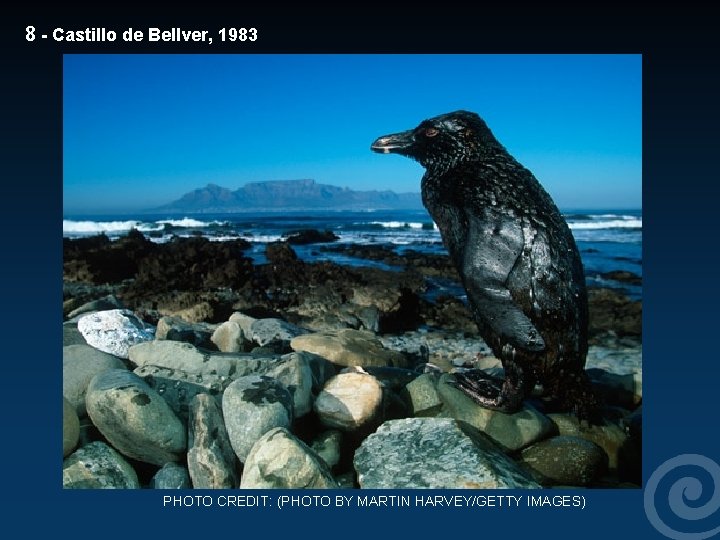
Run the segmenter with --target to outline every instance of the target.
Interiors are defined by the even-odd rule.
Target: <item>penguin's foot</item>
[[[478,404],[484,407],[506,413],[514,413],[520,408],[523,398],[523,394],[506,380],[504,381],[491,377],[481,370],[473,370],[454,374],[455,380],[452,384]]]

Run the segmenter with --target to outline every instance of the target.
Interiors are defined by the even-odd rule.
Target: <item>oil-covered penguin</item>
[[[532,173],[511,156],[476,113],[457,111],[423,121],[414,129],[378,138],[370,147],[375,152],[400,154],[416,160],[426,169],[421,184],[423,202],[438,227],[451,258],[459,273],[481,336],[504,365],[505,381],[487,377],[480,369],[456,374],[456,386],[482,406],[510,413],[517,411],[539,382],[547,400],[561,410],[572,410],[582,418],[594,416],[597,403],[584,369],[587,350],[588,305],[583,267],[573,236],[557,207]]]

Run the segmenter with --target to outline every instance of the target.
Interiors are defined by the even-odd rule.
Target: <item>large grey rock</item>
[[[368,425],[377,420],[381,410],[383,393],[380,383],[371,375],[358,372],[350,372],[339,374],[327,382],[323,390],[317,397],[314,407],[321,421],[324,425],[350,431],[356,430]]]
[[[294,417],[298,418],[303,416],[312,410],[313,400],[312,390],[313,384],[313,372],[310,361],[307,355],[295,353],[291,353],[282,356],[280,360],[268,365],[267,375],[276,379],[284,385],[290,393],[293,399],[294,413]]]
[[[157,340],[133,346],[129,352],[129,359],[139,366],[151,365],[155,366],[181,370],[190,374],[200,374],[204,377],[223,377],[231,379],[257,373],[264,373],[270,369],[270,364],[281,358],[277,355],[265,357],[259,357],[248,354],[236,354],[213,352],[200,349],[188,343],[173,341],[163,341]]]
[[[416,378],[405,386],[409,399],[412,410],[414,416],[434,416],[442,409],[442,402],[437,390],[438,378],[435,374],[425,373]]]
[[[164,399],[179,418],[184,421],[188,419],[190,404],[193,398],[199,394],[209,394],[220,402],[223,392],[232,381],[231,379],[210,374],[188,373],[181,370],[148,365],[135,368],[134,373],[139,376]]]
[[[286,488],[307,488],[311,489],[339,487],[331,474],[325,461],[306,445],[294,436],[286,429],[279,427],[271,430],[265,434],[255,443],[247,457],[244,468],[240,487],[248,489]]]
[[[335,430],[329,430],[319,434],[311,443],[311,448],[320,456],[330,469],[339,463],[340,457],[342,438],[342,432]]]
[[[507,414],[482,407],[476,403],[450,383],[454,380],[452,375],[446,374],[440,377],[438,385],[438,393],[447,410],[452,417],[467,423],[488,435],[505,450],[512,451],[518,450],[547,437],[555,432],[554,423],[526,402],[521,410],[513,414]]]
[[[80,427],[79,420],[74,407],[67,399],[63,397],[63,457],[68,456],[74,449],[78,443],[80,435]]]
[[[137,475],[132,467],[124,460],[120,454],[103,442],[93,442],[84,446],[65,459],[63,466],[63,488],[115,489],[131,489],[140,487]]]
[[[77,344],[63,347],[63,394],[74,407],[78,416],[82,417],[86,415],[85,396],[89,382],[97,374],[110,369],[126,369],[125,364],[117,357],[98,350],[88,345]]]
[[[294,351],[304,351],[321,356],[338,365],[367,367],[372,366],[382,366],[405,367],[408,363],[407,358],[398,352],[385,349],[380,341],[370,332],[350,329],[344,329],[336,331],[310,334],[296,337],[289,343]]]
[[[79,331],[77,327],[77,322],[65,322],[62,327],[63,329],[63,346],[76,345],[80,344],[87,345],[87,341],[85,339]]]
[[[186,468],[173,462],[168,462],[154,475],[151,482],[151,486],[155,489],[188,489],[192,488],[189,475]]]
[[[212,335],[211,340],[221,352],[226,352],[233,353],[243,350],[244,344],[244,335],[238,323],[234,321],[227,321],[218,326]]]
[[[373,434],[366,438],[355,453],[354,462],[361,488],[389,488],[394,489],[417,488],[451,489],[466,488],[494,489],[499,488],[535,488],[540,487],[509,458],[479,432],[464,431],[456,420],[443,418],[410,418],[387,421]]]
[[[73,319],[81,315],[99,311],[107,311],[117,309],[123,309],[123,305],[113,294],[88,302],[69,312],[67,316],[68,319]]]
[[[78,320],[78,329],[88,344],[104,352],[123,358],[128,358],[128,349],[133,345],[154,339],[153,329],[148,327],[129,310],[116,310],[101,311],[85,315]]]
[[[223,395],[222,410],[225,423],[233,450],[240,460],[244,462],[253,445],[266,433],[276,427],[289,427],[293,418],[293,403],[291,395],[283,385],[271,377],[255,375],[250,375],[236,380],[228,387]]]
[[[211,338],[216,328],[216,325],[202,322],[198,323],[190,323],[179,317],[175,316],[164,316],[158,322],[155,337],[158,340],[165,340],[178,341],[190,343],[199,347],[212,347],[212,343]]]
[[[213,353],[200,350],[187,343],[167,341],[155,341],[133,347],[130,351],[130,360],[141,366],[134,371],[143,377],[154,376],[151,386],[163,383],[166,400],[185,417],[189,400],[203,388],[213,395],[220,395],[232,380],[252,374],[268,375],[277,379],[286,386],[292,395],[297,418],[312,410],[312,389],[333,371],[328,361],[308,354],[298,353],[260,357],[248,354]],[[173,397],[180,389],[182,396]],[[180,409],[175,406],[176,401]]]
[[[114,447],[125,455],[141,461],[163,466],[167,461],[179,461],[186,448],[186,431],[184,426],[162,397],[145,383],[140,377],[126,370],[109,370],[96,375],[89,384],[86,400],[88,414],[97,428]]]
[[[308,331],[280,319],[259,319],[252,323],[250,330],[251,332],[250,336],[251,340],[261,346],[268,345],[272,343],[279,342],[289,344],[292,339],[304,334]]]
[[[547,415],[557,427],[559,434],[573,436],[582,438],[592,442],[598,445],[604,450],[608,457],[608,465],[609,469],[613,470],[617,469],[623,449],[627,442],[629,436],[619,425],[606,421],[598,425],[581,425],[577,417],[567,414],[562,414],[554,413]]]
[[[189,473],[194,487],[206,489],[225,488],[236,488],[239,483],[239,476],[237,472],[236,459],[225,425],[220,407],[212,397],[206,394],[201,394],[194,397],[190,406],[190,416],[188,426],[189,435],[187,460]]]
[[[582,438],[570,436],[557,436],[538,443],[522,451],[522,461],[537,475],[538,479],[544,483],[562,485],[586,485],[596,479],[607,469],[607,455],[597,444]]]

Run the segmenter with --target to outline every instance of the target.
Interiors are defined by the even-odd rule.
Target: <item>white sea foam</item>
[[[608,229],[623,228],[642,229],[642,220],[635,217],[629,219],[602,221],[596,221],[590,222],[584,221],[567,223],[571,230]]]
[[[221,223],[216,221],[210,223],[201,221],[191,218],[186,217],[181,219],[171,219],[159,220],[155,222],[162,225],[167,224],[174,227],[188,228],[193,227],[207,227],[213,224],[217,224]]]
[[[63,234],[92,234],[125,232],[140,226],[141,222],[135,220],[121,221],[98,222],[94,221],[85,221],[63,220]]]
[[[418,222],[409,222],[395,221],[383,222],[375,221],[370,223],[373,225],[379,225],[385,228],[403,228],[422,229],[424,223]]]

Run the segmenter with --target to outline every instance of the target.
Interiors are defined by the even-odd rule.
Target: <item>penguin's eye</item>
[[[432,137],[436,136],[439,132],[439,130],[433,127],[425,129],[424,134],[424,135],[428,137]]]

